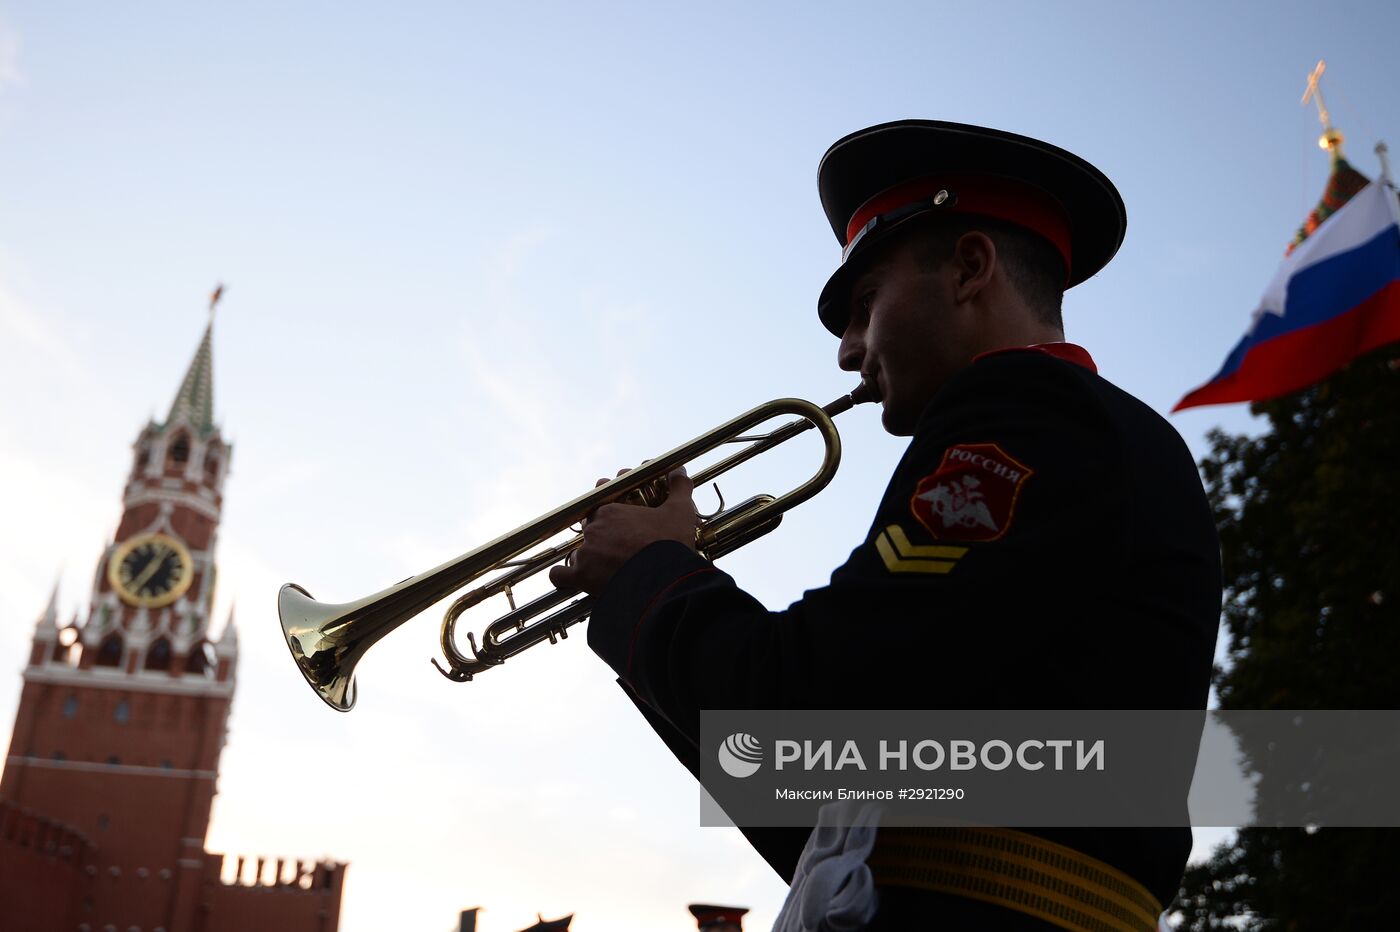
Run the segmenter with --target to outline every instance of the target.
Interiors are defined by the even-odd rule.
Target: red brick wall
[[[228,697],[169,694],[101,686],[82,686],[26,681],[9,756],[0,785],[0,797],[78,828],[98,846],[91,892],[94,929],[110,922],[120,928],[187,928],[172,915],[182,875],[193,870],[197,887],[229,701]],[[75,714],[67,715],[69,697],[77,698]],[[116,715],[120,703],[126,703],[125,722]]]
[[[70,827],[0,801],[0,902],[4,929],[8,932],[51,932],[75,928],[89,902],[92,878],[87,869],[95,852],[91,843]]]

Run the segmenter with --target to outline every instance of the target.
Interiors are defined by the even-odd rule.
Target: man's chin
[[[916,419],[908,416],[901,407],[886,400],[882,402],[881,420],[883,429],[888,433],[894,436],[913,436]]]

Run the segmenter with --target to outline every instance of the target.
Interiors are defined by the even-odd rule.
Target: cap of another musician
[[[693,904],[688,907],[696,919],[698,928],[702,932],[742,932],[742,916],[748,912],[748,908],[702,904]]]

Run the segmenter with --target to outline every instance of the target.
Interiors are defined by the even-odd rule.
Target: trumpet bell
[[[278,601],[278,611],[285,638],[298,668],[308,683],[326,704],[339,711],[346,712],[353,708],[357,695],[353,667],[369,645],[364,638],[346,637],[345,626],[331,623],[333,619],[344,613],[345,606],[324,604],[316,601],[300,586],[288,583],[280,589]]]

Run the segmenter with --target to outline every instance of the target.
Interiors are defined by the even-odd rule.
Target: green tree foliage
[[[1257,437],[1211,432],[1211,452],[1200,465],[1221,536],[1225,588],[1224,625],[1229,637],[1228,663],[1215,674],[1222,709],[1400,709],[1400,346],[1393,345],[1368,355],[1306,391],[1252,406],[1253,413],[1267,417],[1270,430]],[[1233,842],[1218,847],[1208,863],[1190,868],[1175,906],[1190,932],[1224,929],[1312,932],[1390,928],[1398,926],[1392,888],[1400,872],[1400,829],[1243,829]]]

